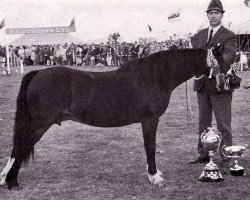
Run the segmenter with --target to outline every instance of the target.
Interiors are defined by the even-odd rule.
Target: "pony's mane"
[[[158,52],[145,57],[133,60],[121,66],[121,68],[117,70],[121,73],[127,73],[132,72],[133,74],[140,73],[141,76],[148,76],[146,77],[153,76],[157,76],[157,74],[165,72],[166,68],[177,65],[181,67],[185,64],[193,65],[193,64],[197,63],[197,60],[207,54],[207,50],[203,49],[173,49],[171,50],[167,50]],[[204,58],[201,62],[201,64],[205,64],[206,60]]]

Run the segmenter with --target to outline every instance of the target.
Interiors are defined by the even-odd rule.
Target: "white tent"
[[[233,26],[231,30],[235,32],[237,34],[250,34],[250,20],[247,21],[234,27]]]
[[[44,33],[46,34],[25,34],[23,35],[8,44],[15,46],[26,45],[45,45],[56,44],[60,44],[64,45],[66,43],[70,44],[71,43],[77,44],[82,43],[82,42],[83,41],[69,33],[56,33],[48,34]]]
[[[231,30],[237,34],[238,45],[238,49],[239,51],[250,52],[250,20],[247,20],[247,21],[243,23],[231,28]]]

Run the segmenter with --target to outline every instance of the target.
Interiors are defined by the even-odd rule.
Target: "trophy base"
[[[199,178],[199,181],[206,182],[219,182],[224,180],[221,173],[220,173],[219,169],[207,170],[206,168],[202,173]]]
[[[244,176],[245,174],[244,169],[238,169],[230,168],[230,175],[233,176]]]

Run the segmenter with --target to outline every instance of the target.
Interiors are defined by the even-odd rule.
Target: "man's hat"
[[[226,11],[223,10],[223,6],[220,0],[211,0],[210,4],[209,4],[206,12],[208,12],[212,10],[217,10],[223,13]]]

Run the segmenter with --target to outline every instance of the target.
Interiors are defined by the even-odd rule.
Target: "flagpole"
[[[238,51],[240,51],[240,34],[239,33],[237,34],[238,40]]]
[[[6,62],[7,66],[7,74],[10,75],[11,73],[10,72],[10,68],[9,55],[9,45],[7,42],[6,47],[6,58],[7,64]]]
[[[149,42],[150,38],[151,35],[149,30],[148,36],[148,40]]]
[[[244,70],[243,65],[242,59],[243,51],[240,51],[240,61],[241,71],[243,71]]]
[[[246,31],[247,37],[247,43],[245,47],[246,47],[246,51],[249,52],[249,41],[247,32]]]
[[[244,34],[244,37],[240,45],[240,49],[241,49],[245,40],[247,34]]]

